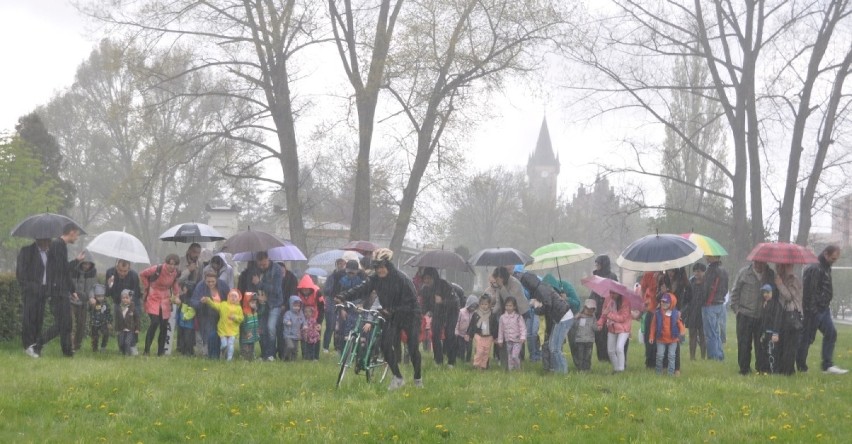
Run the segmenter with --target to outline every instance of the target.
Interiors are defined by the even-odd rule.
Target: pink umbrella
[[[624,285],[611,279],[594,276],[589,276],[581,279],[581,284],[594,292],[606,298],[610,298],[610,292],[614,292],[622,295],[624,300],[630,305],[631,310],[636,310],[643,311],[645,307],[640,295],[635,292]]]

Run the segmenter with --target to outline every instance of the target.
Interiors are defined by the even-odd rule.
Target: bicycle
[[[385,320],[376,310],[366,310],[348,301],[344,304],[335,304],[338,309],[354,309],[358,314],[355,326],[347,335],[340,359],[340,370],[337,380],[338,389],[348,368],[353,368],[356,374],[363,370],[366,376],[367,382],[371,382],[375,368],[384,367],[379,383],[383,381],[387,375],[388,367],[380,355],[379,340]],[[371,324],[370,332],[364,334],[363,325]],[[369,320],[366,316],[373,316],[373,320]]]

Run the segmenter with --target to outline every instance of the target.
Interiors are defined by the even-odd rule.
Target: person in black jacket
[[[71,301],[78,301],[81,295],[77,294],[71,278],[71,264],[68,259],[68,252],[67,245],[75,243],[80,234],[80,229],[76,224],[70,223],[64,227],[62,236],[52,241],[48,253],[48,281],[51,310],[54,317],[54,324],[44,333],[43,340],[39,346],[39,351],[48,342],[59,335],[63,355],[67,357],[73,357],[73,348],[71,338],[72,323],[71,312]],[[85,255],[81,252],[76,259],[81,260],[85,259]]]
[[[810,345],[815,341],[816,331],[819,330],[823,334],[821,362],[822,371],[829,374],[844,374],[849,371],[833,365],[833,355],[837,334],[832,318],[829,305],[833,297],[833,285],[831,273],[831,267],[840,257],[840,249],[835,245],[828,245],[819,256],[819,263],[808,266],[803,273],[803,333],[797,355],[797,367],[800,372],[806,372],[808,368],[806,362]]]
[[[399,341],[401,331],[406,331],[408,349],[414,369],[414,385],[422,388],[421,365],[421,357],[418,345],[420,322],[420,312],[413,283],[409,277],[395,267],[391,261],[393,254],[390,249],[381,248],[373,252],[372,266],[376,272],[361,284],[337,295],[338,300],[349,300],[366,299],[371,292],[375,291],[382,307],[380,311],[387,322],[382,333],[381,346],[384,358],[394,376],[389,386],[389,390],[394,390],[404,386],[404,381],[400,371],[394,347]]]
[[[595,260],[595,268],[593,275],[613,280],[617,282],[619,278],[611,271],[611,261],[608,255],[600,255]],[[605,325],[601,330],[595,333],[595,345],[597,357],[600,362],[609,362],[609,358],[607,342],[608,332]],[[604,297],[592,291],[589,297],[596,301],[597,307],[595,315],[597,320],[600,318],[604,304]]]
[[[421,291],[423,310],[432,314],[432,345],[435,362],[439,365],[443,364],[444,353],[446,352],[448,366],[454,366],[456,359],[455,327],[458,320],[459,310],[459,302],[458,297],[451,284],[439,276],[437,269],[427,266],[422,273],[423,285]]]
[[[40,355],[41,333],[44,321],[45,307],[48,296],[48,255],[51,239],[39,239],[31,244],[21,248],[17,257],[16,272],[16,278],[22,290],[22,342],[26,354],[37,359]]]

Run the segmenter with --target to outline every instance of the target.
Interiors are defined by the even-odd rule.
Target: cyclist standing
[[[420,322],[420,312],[413,283],[407,275],[395,268],[391,260],[394,252],[384,247],[373,252],[372,268],[376,272],[360,285],[339,294],[337,298],[343,300],[366,299],[374,290],[378,296],[381,307],[380,312],[387,322],[381,336],[381,347],[385,360],[394,376],[389,386],[389,391],[402,387],[404,383],[395,354],[394,347],[399,341],[401,331],[406,331],[409,352],[414,369],[414,385],[422,388],[421,367],[421,357],[418,345]]]

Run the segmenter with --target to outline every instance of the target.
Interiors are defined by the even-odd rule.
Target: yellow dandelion
[[[792,430],[792,425],[788,424],[784,424],[782,427],[782,429],[787,430]]]
[[[818,433],[816,436],[817,439],[821,439],[823,436],[823,434],[822,433]]]
[[[157,421],[152,424],[155,426],[162,426],[162,423],[159,421]]]
[[[538,424],[534,424],[533,423],[532,428],[534,431],[538,431],[540,430],[540,426]]]
[[[206,434],[202,433],[199,436],[199,438],[203,440],[206,439]]]
[[[92,407],[91,404],[87,404],[85,407],[85,409],[90,409]]]
[[[106,404],[102,403],[101,405],[100,403],[99,409],[105,409],[107,408]]]
[[[362,432],[362,435],[365,436],[369,436],[370,432],[369,434],[369,431],[366,431]]]
[[[193,421],[191,420],[187,420],[186,423],[186,425],[192,425],[193,423]]]
[[[777,436],[773,435],[772,435],[768,438],[771,440],[777,440]]]
[[[716,435],[716,431],[714,429],[710,429],[709,431],[708,429],[708,432],[710,436],[714,436]]]

